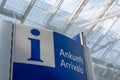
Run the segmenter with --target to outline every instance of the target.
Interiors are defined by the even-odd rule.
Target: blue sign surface
[[[81,34],[78,34],[72,38],[73,40],[80,44],[81,44],[80,35]]]
[[[42,44],[41,43],[41,39],[38,41],[38,39],[34,39],[31,38],[25,39],[28,40],[31,47],[27,47],[30,48],[35,47],[34,43],[35,44],[37,45],[37,47],[32,50],[30,50],[31,57],[26,59],[27,62],[23,62],[23,63],[16,59],[17,60],[13,62],[13,80],[88,80],[87,78],[87,74],[86,70],[85,61],[84,55],[83,46],[71,39],[63,35],[59,34],[55,32],[52,32],[53,36],[53,43],[54,49],[53,47],[54,52],[52,53],[54,56],[54,61],[52,65],[55,65],[53,66],[46,65],[48,66],[43,66],[45,61],[45,65],[48,63],[49,64],[49,61],[48,61],[44,58],[46,55],[48,60],[52,61],[52,57],[47,55],[46,53],[42,53],[42,48],[41,50],[40,48],[40,53],[38,58],[38,54],[39,50],[38,52],[37,50],[35,54],[34,52],[35,49],[38,50],[38,46],[42,47],[40,46],[42,45],[38,45],[37,43]],[[18,53],[22,55],[22,52],[25,50],[21,49],[22,51]],[[50,49],[44,48],[46,52],[47,51]],[[39,61],[43,65],[38,65]],[[32,61],[30,64],[29,61]],[[17,54],[17,53],[18,52],[14,53],[15,54]],[[35,41],[36,40],[36,41],[38,42],[36,43]],[[41,32],[40,34],[42,35]],[[35,56],[36,55],[37,55],[37,57]],[[34,63],[36,64],[31,64]],[[51,43],[50,41],[49,43]],[[47,45],[46,43],[45,45]]]

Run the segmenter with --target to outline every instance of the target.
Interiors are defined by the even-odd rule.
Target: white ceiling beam
[[[0,7],[0,14],[10,17],[14,18],[13,13],[13,11],[6,9],[4,7],[7,0],[2,0]],[[16,19],[21,20],[22,19],[22,15],[17,13],[14,13],[16,18]]]
[[[113,26],[117,21],[118,19],[117,17],[112,24],[107,27],[107,30],[102,32],[101,34],[102,34],[95,43],[92,47],[91,49],[94,50],[97,46],[103,39],[105,36]]]
[[[111,0],[111,1],[109,1],[109,3],[106,6],[103,11],[101,12],[102,14],[97,19],[100,19],[101,18],[102,19],[102,18],[105,18],[108,15],[109,12],[113,7],[115,5],[116,2],[115,0]],[[88,40],[92,34],[92,31],[95,31],[99,27],[100,23],[101,22],[104,21],[103,19],[102,21],[98,21],[94,23],[94,22],[90,24],[85,25],[84,24],[79,26],[91,27],[90,29],[89,32],[87,32],[87,36],[86,36]],[[88,23],[89,23],[89,22]],[[92,26],[92,27],[91,26]]]
[[[56,14],[62,4],[64,0],[58,0],[54,8],[49,12],[50,14],[50,15],[45,25],[45,28],[49,28],[50,26],[49,25],[52,20]]]
[[[101,57],[101,59],[105,57],[112,49],[118,42],[120,39],[120,33],[118,36],[112,39],[110,44],[109,45],[111,46],[109,46]]]
[[[89,22],[85,24],[80,25],[77,27],[88,27],[90,25],[97,24],[98,23],[106,20],[109,19],[116,17],[120,17],[120,13],[116,13],[118,14],[113,14],[105,17],[103,18],[97,19],[93,21]]]
[[[0,9],[0,14],[13,18],[14,18],[13,13],[13,11],[6,9],[2,9],[1,11]],[[14,13],[16,18],[16,19],[21,20],[22,19],[22,15],[17,13]]]
[[[107,43],[97,48],[97,49],[94,50],[93,48],[91,51],[92,51],[92,53],[94,53],[100,50],[106,48],[108,45],[109,47],[111,46],[114,47],[117,42],[120,40],[120,36],[112,39],[112,40],[106,43]],[[112,48],[110,48],[110,50],[112,50]],[[114,45],[113,44],[114,44]],[[113,46],[112,45],[113,45]],[[109,49],[109,48],[108,48]]]
[[[64,34],[68,31],[71,26],[71,22],[72,24],[78,17],[80,13],[86,5],[88,1],[89,0],[83,0],[82,3],[81,2],[71,16],[68,21],[65,25],[63,29],[63,34]]]
[[[31,0],[31,1],[28,6],[28,7],[25,12],[21,20],[21,23],[25,23],[24,22],[29,14],[32,8],[36,1],[37,0]]]

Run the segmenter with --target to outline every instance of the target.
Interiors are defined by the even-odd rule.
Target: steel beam
[[[111,0],[107,5],[100,16],[98,17],[102,19],[102,18],[105,18],[109,12],[113,7],[115,5],[116,2],[115,0]],[[92,34],[93,29],[95,31],[98,27],[101,24],[99,22],[101,22],[101,21],[96,22],[91,24],[88,24],[84,26],[89,26],[90,27],[91,25],[94,25],[91,27],[90,31],[87,33],[87,37],[89,39]],[[103,20],[104,21],[104,20]],[[97,24],[98,23],[98,24]]]
[[[50,15],[45,25],[45,28],[49,28],[49,25],[52,20],[56,14],[62,4],[64,0],[58,0],[55,7],[50,11]]]
[[[86,25],[86,27],[90,25],[97,24],[98,23],[106,20],[109,19],[116,17],[120,17],[120,13],[116,13],[118,14],[112,14],[114,15],[107,16],[103,18],[97,19],[93,21],[89,22],[85,24],[80,25],[79,27],[85,27]]]
[[[73,23],[79,15],[81,11],[82,11],[86,4],[87,4],[88,0],[84,0],[83,2],[79,4],[79,5],[73,13],[66,24],[63,29],[63,34],[64,34],[68,31],[71,26],[71,23]]]
[[[108,12],[112,9],[116,2],[117,1],[113,0],[110,2],[109,3],[105,9],[104,8],[103,15],[101,15],[102,17],[103,18],[107,16]],[[97,23],[99,24],[94,24],[96,25],[92,26],[90,30],[87,34],[87,40],[90,40],[89,41],[93,38],[89,37],[92,35],[92,31],[96,31],[94,32],[98,31],[95,29],[99,29],[98,28],[101,23]],[[90,38],[91,39],[89,39],[89,38]]]
[[[2,9],[1,11],[0,9],[0,14],[13,18],[14,18],[13,13],[13,11],[6,9]],[[22,19],[22,15],[17,13],[15,13],[16,19],[21,20]]]
[[[117,37],[113,38],[111,42],[109,47],[108,48],[101,57],[101,59],[106,56],[117,43],[120,39],[120,33]]]
[[[105,44],[94,50],[92,50],[92,53],[94,53],[108,46],[109,46],[109,47],[113,45],[113,43],[117,43],[115,42],[120,40],[120,35],[118,38],[114,38],[114,39],[110,41]]]
[[[6,9],[4,7],[7,0],[2,0],[0,7],[0,14],[10,17],[14,18],[13,13],[13,11]],[[17,13],[15,13],[15,15],[16,19],[21,20],[22,19],[22,15]]]
[[[29,3],[28,7],[25,12],[21,20],[21,23],[23,23],[29,14],[29,13],[31,10],[36,1],[37,0],[31,0],[30,5]]]
[[[93,44],[92,49],[93,51],[100,42],[101,41],[102,41],[105,36],[113,26],[116,22],[118,19],[119,18],[116,18],[112,25],[108,26],[107,31],[102,31],[104,32],[100,34],[102,34],[98,39],[94,45]]]

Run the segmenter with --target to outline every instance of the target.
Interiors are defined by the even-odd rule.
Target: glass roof
[[[109,0],[89,0],[89,2],[87,4],[84,8],[82,12],[80,13],[79,17],[82,17],[83,19],[90,20],[93,18],[94,18],[100,15],[102,10],[106,7],[104,7],[105,5],[108,1]]]
[[[21,23],[38,27],[41,27],[53,30],[66,35],[72,38],[72,37],[81,32],[84,32],[86,40],[87,46],[91,49],[91,53],[93,60],[93,64],[95,71],[97,67],[101,67],[101,72],[105,75],[99,75],[105,77],[108,71],[104,72],[107,67],[108,70],[109,66],[109,64],[113,65],[112,71],[117,74],[110,76],[113,76],[113,80],[119,80],[120,70],[120,22],[120,0],[0,0],[0,19],[2,20],[6,20],[10,21],[14,23]],[[98,62],[94,61],[94,59],[98,60]],[[101,64],[101,62],[103,62],[106,64]],[[118,71],[119,72],[115,72],[113,71]]]
[[[31,0],[7,0],[4,7],[5,8],[9,10],[11,10],[23,15],[29,4]]]
[[[119,12],[120,8],[120,7],[117,2],[114,6],[114,7],[109,13],[109,14],[113,14],[114,13]]]
[[[51,1],[45,0],[45,1],[44,0],[36,0],[30,12],[27,17],[25,23],[32,23],[32,24],[37,24],[38,26],[40,25],[40,26],[42,26],[46,24],[46,22],[50,14],[51,14],[51,11],[55,6],[52,6],[56,4],[57,0],[51,0]],[[51,1],[53,1],[51,2]]]
[[[79,5],[82,3],[82,0],[71,0],[67,1],[69,0],[64,0],[62,4],[56,14],[52,20],[50,24],[51,26],[55,26],[59,28],[63,28],[68,21],[72,14],[78,6]]]

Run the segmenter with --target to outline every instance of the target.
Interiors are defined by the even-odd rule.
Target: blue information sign
[[[72,39],[58,33],[40,29],[35,29],[31,27],[26,28],[22,25],[18,25],[16,28],[16,33],[14,46],[15,46],[14,52],[13,65],[13,80],[89,80],[87,79],[87,75],[84,53],[83,48],[84,47]],[[19,41],[21,40],[20,39],[25,41],[23,43]],[[21,32],[21,30],[26,30],[23,32]]]

